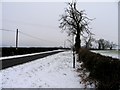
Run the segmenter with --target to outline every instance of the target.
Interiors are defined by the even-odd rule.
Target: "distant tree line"
[[[83,41],[84,39],[85,46],[84,47],[88,49],[92,49],[90,48],[95,49],[103,50],[108,49],[112,50],[113,48],[117,48],[115,47],[118,45],[113,42],[103,39],[102,38],[97,40],[95,38],[94,39],[92,35],[88,35],[90,36],[84,37]],[[94,47],[94,44],[97,44],[97,47]]]

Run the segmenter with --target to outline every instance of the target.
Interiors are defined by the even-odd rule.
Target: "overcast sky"
[[[26,33],[35,37],[31,37],[27,35],[20,33],[19,34],[19,46],[63,46],[66,39],[68,39],[66,32],[62,33],[61,34],[61,29],[59,29],[59,23],[60,15],[64,13],[64,8],[68,7],[66,6],[68,5],[64,2],[3,2],[2,5],[2,28],[15,31],[18,28],[20,32]],[[91,33],[92,31],[95,35],[94,37],[97,39],[101,38],[118,43],[118,3],[116,2],[78,2],[77,5],[78,10],[85,10],[89,18],[96,18],[95,20],[91,22],[90,27],[92,28]],[[15,32],[9,31],[2,31],[2,45],[5,46],[15,46]]]

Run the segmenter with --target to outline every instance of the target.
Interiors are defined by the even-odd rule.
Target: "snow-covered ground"
[[[65,51],[67,52],[63,52],[50,56],[48,56],[44,58],[36,60],[31,62],[16,66],[3,70],[0,71],[0,75],[2,80],[1,84],[3,88],[84,88],[84,85],[82,84],[80,84],[80,77],[77,75],[80,74],[76,72],[76,69],[73,69],[72,66],[72,52],[70,51]]]
[[[119,58],[120,60],[120,52],[119,54],[120,51],[114,50],[91,50],[91,51],[96,53],[100,53],[101,55],[110,56],[114,58]]]

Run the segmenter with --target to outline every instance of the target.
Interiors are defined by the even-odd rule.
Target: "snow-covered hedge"
[[[81,49],[79,52],[79,58],[78,62],[82,62],[81,66],[82,67],[77,70],[81,73],[80,75],[82,78],[84,83],[89,84],[94,84],[97,89],[102,90],[119,90],[120,88],[120,60],[107,56],[102,56],[102,55],[91,52],[90,51],[85,49]],[[82,71],[83,73],[80,72]]]

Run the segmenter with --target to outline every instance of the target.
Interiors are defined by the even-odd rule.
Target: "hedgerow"
[[[79,57],[78,62],[82,62],[81,67],[82,68],[78,68],[78,72],[80,72],[80,75],[82,79],[82,81],[87,87],[87,85],[91,85],[94,84],[96,89],[101,90],[119,90],[120,88],[120,60],[118,59],[107,56],[103,56],[99,54],[91,52],[91,51],[85,49],[81,49],[79,52]]]

